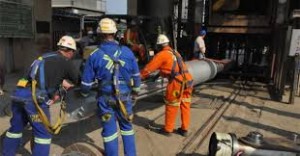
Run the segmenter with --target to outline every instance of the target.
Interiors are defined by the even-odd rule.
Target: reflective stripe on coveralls
[[[89,83],[82,82],[80,83],[86,86],[92,86],[94,83],[95,82]]]
[[[134,130],[126,131],[121,130],[121,135],[127,136],[132,135],[134,135]]]
[[[180,103],[182,103],[177,101],[179,100],[172,101],[168,101],[164,99],[164,102],[168,105],[176,106],[180,106]],[[191,102],[191,98],[182,98],[181,101],[184,102]]]
[[[164,98],[164,102],[168,105],[175,106],[180,106],[180,104],[181,102],[177,100],[171,101],[169,101],[165,99]]]
[[[193,100],[190,98],[182,98],[182,102],[191,102]]]
[[[51,144],[51,140],[53,139],[47,139],[35,137],[34,140],[35,143],[42,144]]]
[[[6,135],[6,137],[11,138],[15,138],[13,139],[20,138],[22,137],[22,133],[16,133],[8,132],[7,130]]]
[[[118,139],[118,132],[114,133],[113,135],[105,137],[103,137],[104,142],[109,142],[115,140],[117,137]]]

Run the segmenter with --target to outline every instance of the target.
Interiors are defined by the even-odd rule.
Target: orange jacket
[[[172,66],[173,66],[173,62],[176,61],[175,58],[174,54],[172,52],[173,49],[169,46],[165,46],[158,54],[157,53],[154,57],[146,66],[142,71],[141,69],[141,75],[142,79],[145,79],[151,73],[155,71],[156,70],[160,70],[160,74],[163,78],[164,77],[170,78],[171,74]],[[185,72],[186,79],[189,81],[193,80],[192,79],[191,73]],[[176,63],[175,72],[179,72],[179,68],[178,63]],[[187,68],[184,62],[183,63],[183,71],[187,71]],[[180,80],[184,79],[183,78],[182,75],[178,75],[176,78]],[[181,55],[177,53],[179,56]]]
[[[139,40],[138,33],[137,31],[134,31],[130,29],[127,29],[125,32],[124,36],[125,42],[126,44],[131,45],[135,44],[139,44]]]

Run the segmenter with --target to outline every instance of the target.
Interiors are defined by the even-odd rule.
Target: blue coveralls
[[[120,66],[118,80],[121,98],[125,105],[128,114],[132,116],[132,102],[131,95],[132,91],[137,92],[139,91],[141,82],[139,70],[135,57],[130,49],[124,46],[120,46],[117,42],[109,41],[103,43],[91,54],[86,63],[81,84],[82,93],[87,94],[95,80],[97,78],[99,87],[97,100],[99,109],[101,122],[103,127],[102,135],[104,143],[105,153],[109,156],[118,156],[118,136],[117,121],[118,121],[124,146],[124,152],[126,156],[136,156],[136,151],[134,133],[133,127],[131,122],[125,119],[120,110],[116,104],[116,98],[114,94],[114,86],[112,81],[114,74],[114,59],[117,55],[120,62]]]
[[[23,88],[18,86],[14,92],[13,91],[12,98],[12,110],[13,116],[10,121],[11,126],[7,132],[5,137],[3,141],[2,152],[2,156],[15,156],[19,146],[21,143],[22,136],[22,132],[24,128],[29,122],[32,127],[33,135],[34,136],[33,141],[34,142],[32,152],[32,156],[45,156],[49,155],[51,140],[52,136],[47,130],[41,121],[39,117],[32,98],[31,86],[29,85]],[[49,107],[46,103],[49,99],[46,98],[43,103],[41,100],[40,106],[48,118],[50,118]],[[54,53],[49,53],[44,57],[49,57],[56,56]],[[32,69],[29,75],[33,74]],[[40,78],[42,77],[41,74],[43,72],[39,72],[40,74]],[[34,62],[31,68],[33,68]]]

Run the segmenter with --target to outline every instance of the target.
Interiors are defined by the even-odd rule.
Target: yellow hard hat
[[[68,36],[63,36],[59,41],[57,44],[57,46],[68,48],[74,50],[75,52],[77,48],[76,47],[76,43],[74,39],[72,37]]]
[[[157,43],[155,44],[161,45],[159,44],[169,43],[170,42],[167,36],[163,34],[160,34],[157,39]]]
[[[100,20],[97,31],[100,33],[107,34],[113,34],[117,32],[116,24],[115,21],[111,20],[113,19],[108,18],[104,18]]]

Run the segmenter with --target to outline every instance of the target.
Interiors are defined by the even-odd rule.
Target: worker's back
[[[87,65],[91,64],[92,62],[95,67],[95,75],[99,82],[99,87],[102,92],[111,93],[112,93],[113,89],[112,81],[113,77],[113,60],[118,50],[121,54],[117,57],[120,61],[120,69],[119,80],[124,83],[120,83],[120,90],[124,92],[132,91],[129,85],[130,82],[128,82],[132,77],[133,74],[138,73],[138,68],[137,64],[135,60],[135,57],[130,49],[125,46],[121,46],[115,42],[111,41],[108,42],[105,42],[99,46],[98,50],[91,54],[90,58],[88,60]],[[90,77],[92,77],[91,73],[87,73],[87,75],[83,75],[83,81],[85,81],[89,82]]]

